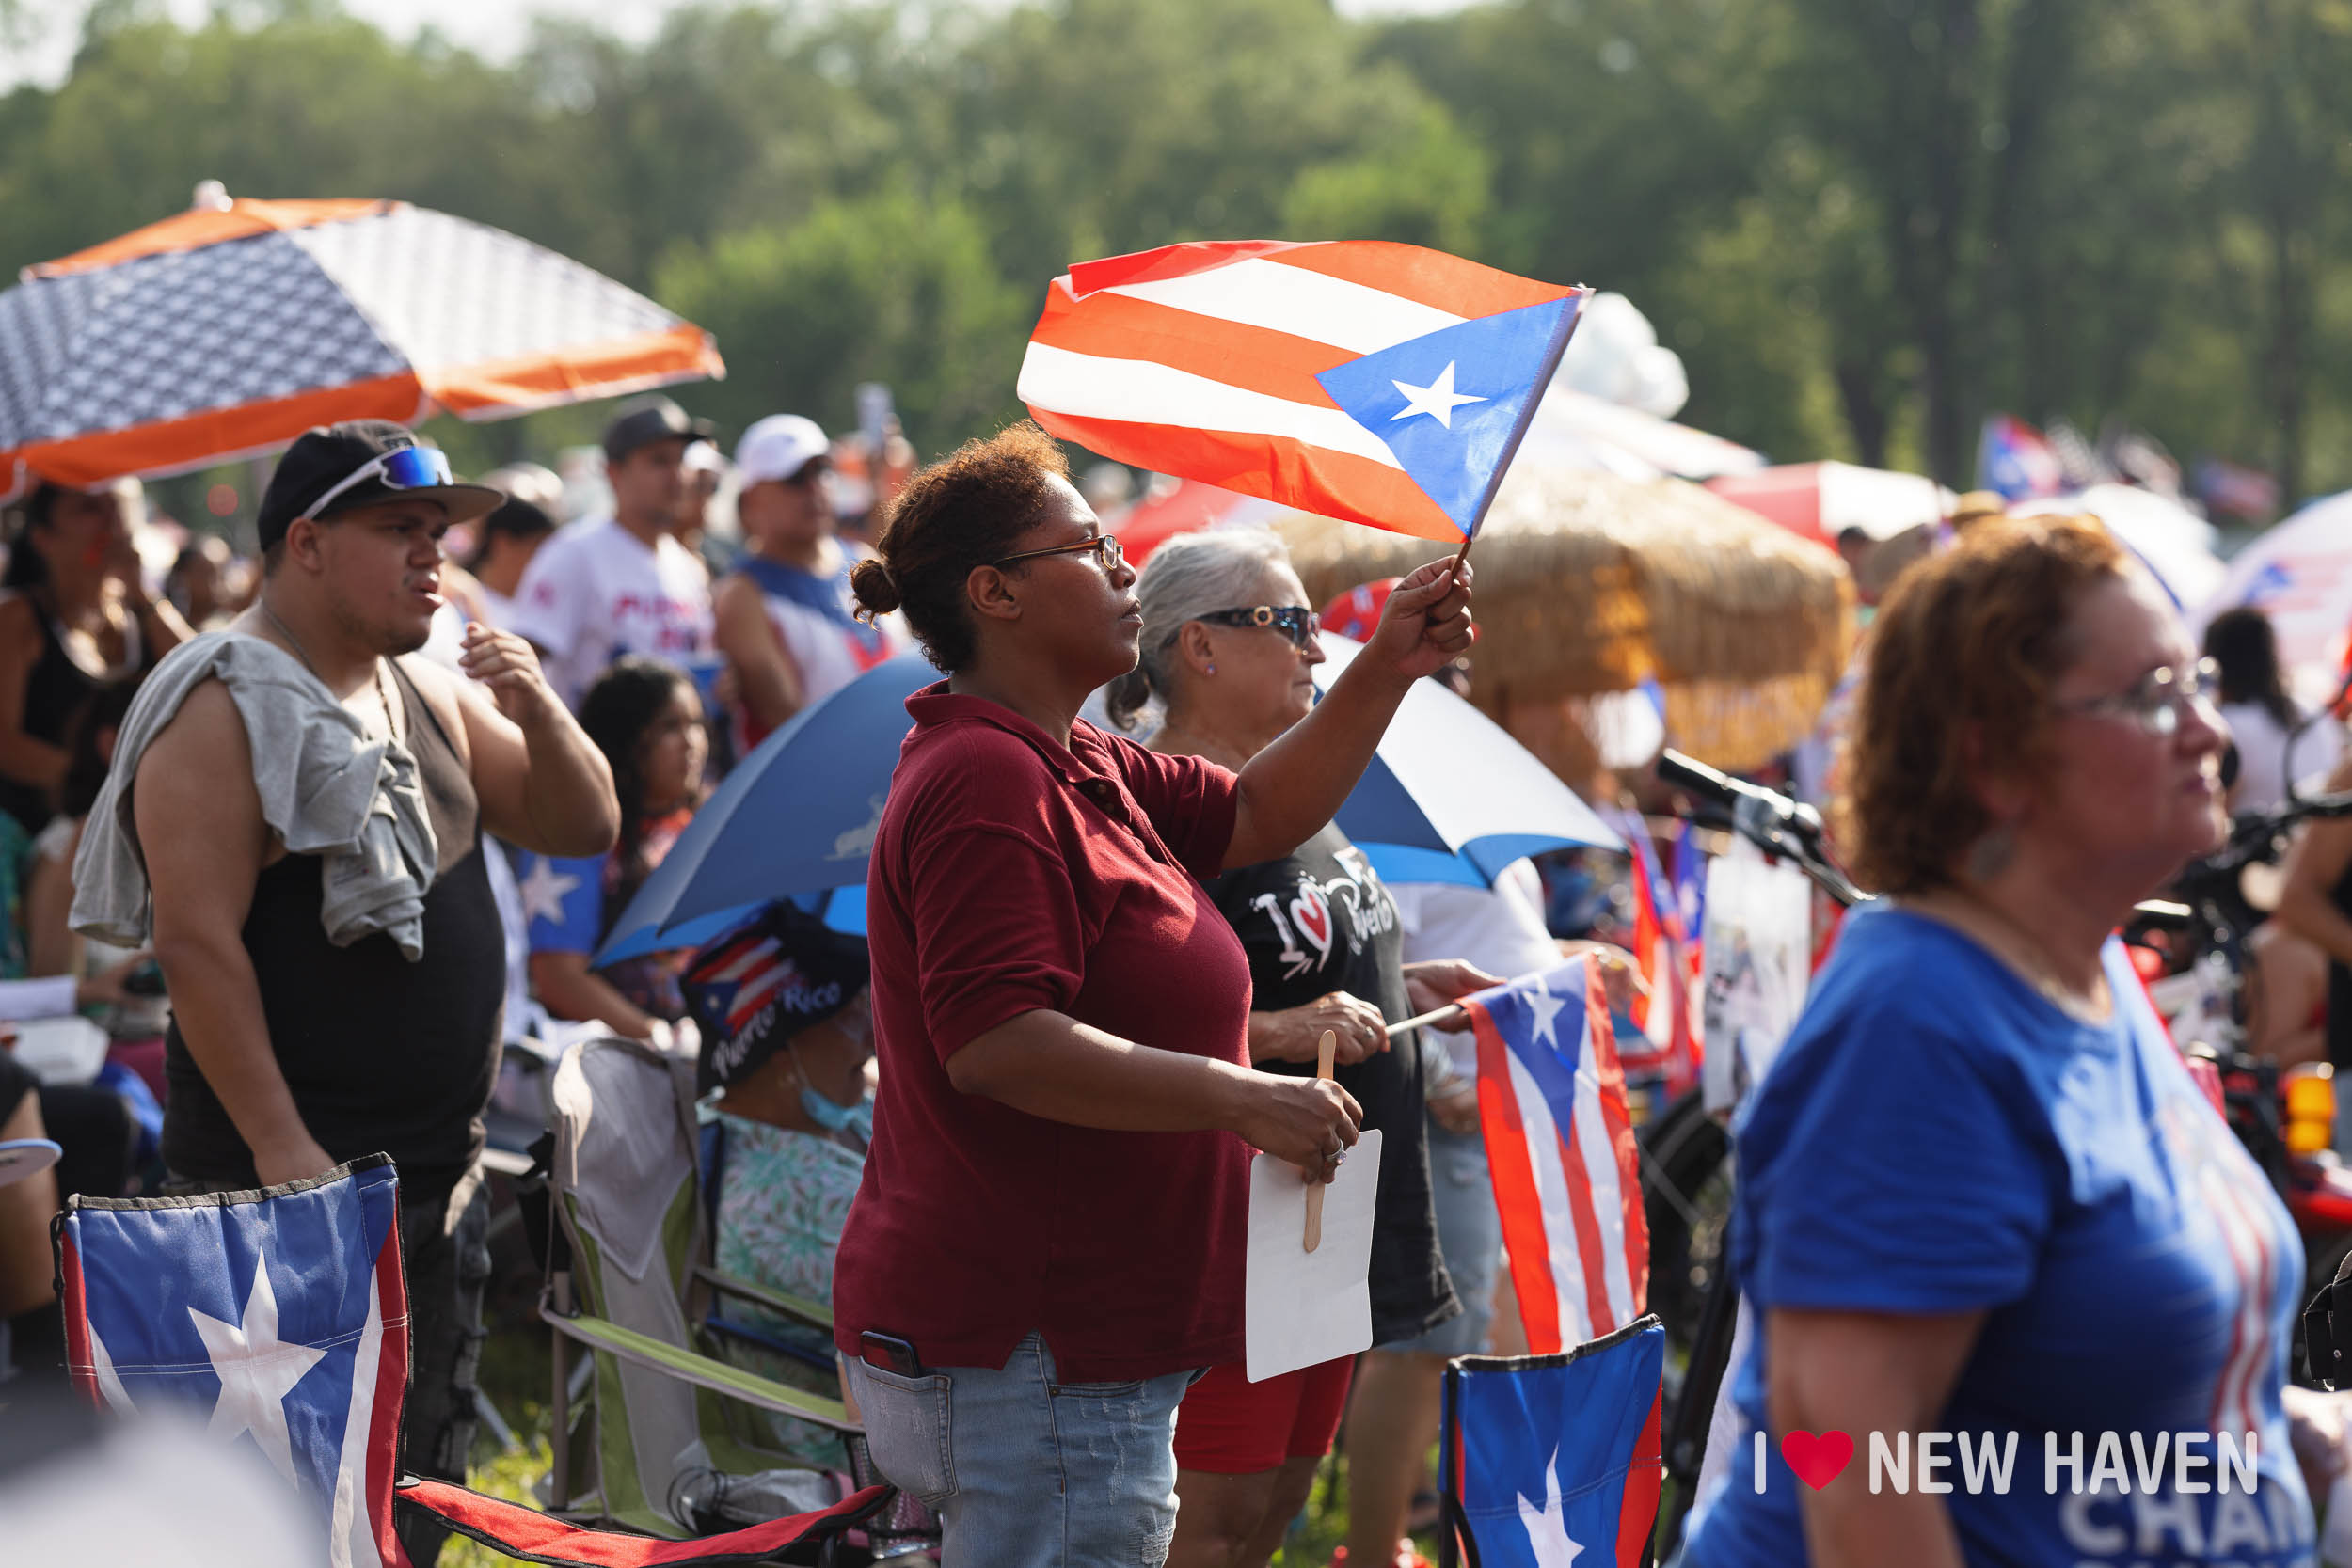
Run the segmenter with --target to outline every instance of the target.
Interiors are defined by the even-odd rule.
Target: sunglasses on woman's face
[[[1302,652],[1313,647],[1320,628],[1319,615],[1305,606],[1261,606],[1210,611],[1192,618],[1202,622],[1232,626],[1277,629]]]

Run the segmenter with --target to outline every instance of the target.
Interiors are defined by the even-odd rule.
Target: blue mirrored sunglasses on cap
[[[337,499],[373,478],[393,491],[452,485],[454,477],[446,454],[437,448],[413,446],[396,449],[374,457],[338,483],[303,513],[301,516],[316,521]]]

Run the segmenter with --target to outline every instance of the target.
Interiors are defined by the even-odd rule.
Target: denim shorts
[[[1484,1354],[1491,1323],[1502,1253],[1502,1227],[1493,1195],[1490,1172],[1482,1132],[1449,1132],[1432,1117],[1427,1124],[1428,1151],[1438,1239],[1443,1260],[1463,1308],[1460,1314],[1413,1338],[1379,1346],[1384,1351],[1429,1353],[1452,1356]]]
[[[846,1374],[861,1413],[872,1460],[885,1477],[940,1514],[943,1529],[942,1568],[1156,1568],[1165,1561],[1176,1517],[1175,1413],[1193,1371],[1114,1384],[1057,1383],[1051,1354],[1038,1333],[1020,1341],[1002,1369],[941,1367],[912,1377],[846,1357]]]

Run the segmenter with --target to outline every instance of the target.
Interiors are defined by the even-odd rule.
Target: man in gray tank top
[[[472,1422],[471,1368],[487,1263],[479,1168],[480,1116],[496,1072],[504,955],[483,859],[483,832],[554,856],[601,855],[615,839],[619,813],[607,763],[546,684],[532,648],[516,635],[469,625],[459,676],[410,656],[423,645],[440,601],[443,532],[499,503],[497,491],[453,482],[444,457],[395,423],[360,421],[308,431],[281,458],[258,513],[266,576],[260,598],[224,635],[262,639],[295,658],[354,719],[367,745],[389,737],[408,750],[437,848],[413,956],[387,930],[335,943],[321,924],[322,857],[291,853],[264,816],[253,753],[236,699],[219,678],[199,683],[140,756],[128,786],[152,897],[153,948],[173,999],[164,1158],[181,1191],[296,1181],[378,1148],[391,1153],[402,1176],[402,1245],[410,1298],[412,1363],[401,1443],[406,1468],[462,1481]],[[420,1565],[435,1560],[442,1532],[401,1531]],[[174,657],[205,657],[201,638]]]

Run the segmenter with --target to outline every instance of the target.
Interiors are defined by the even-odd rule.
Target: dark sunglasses
[[[1276,629],[1285,636],[1295,646],[1303,651],[1313,647],[1321,626],[1319,614],[1304,606],[1261,606],[1210,611],[1191,618],[1202,622],[1232,626]]]
[[[1093,553],[1098,555],[1102,568],[1107,574],[1116,571],[1124,562],[1123,550],[1117,537],[1104,533],[1061,546],[1014,554],[995,561],[991,564],[1000,567],[1025,561],[1057,555]]]

